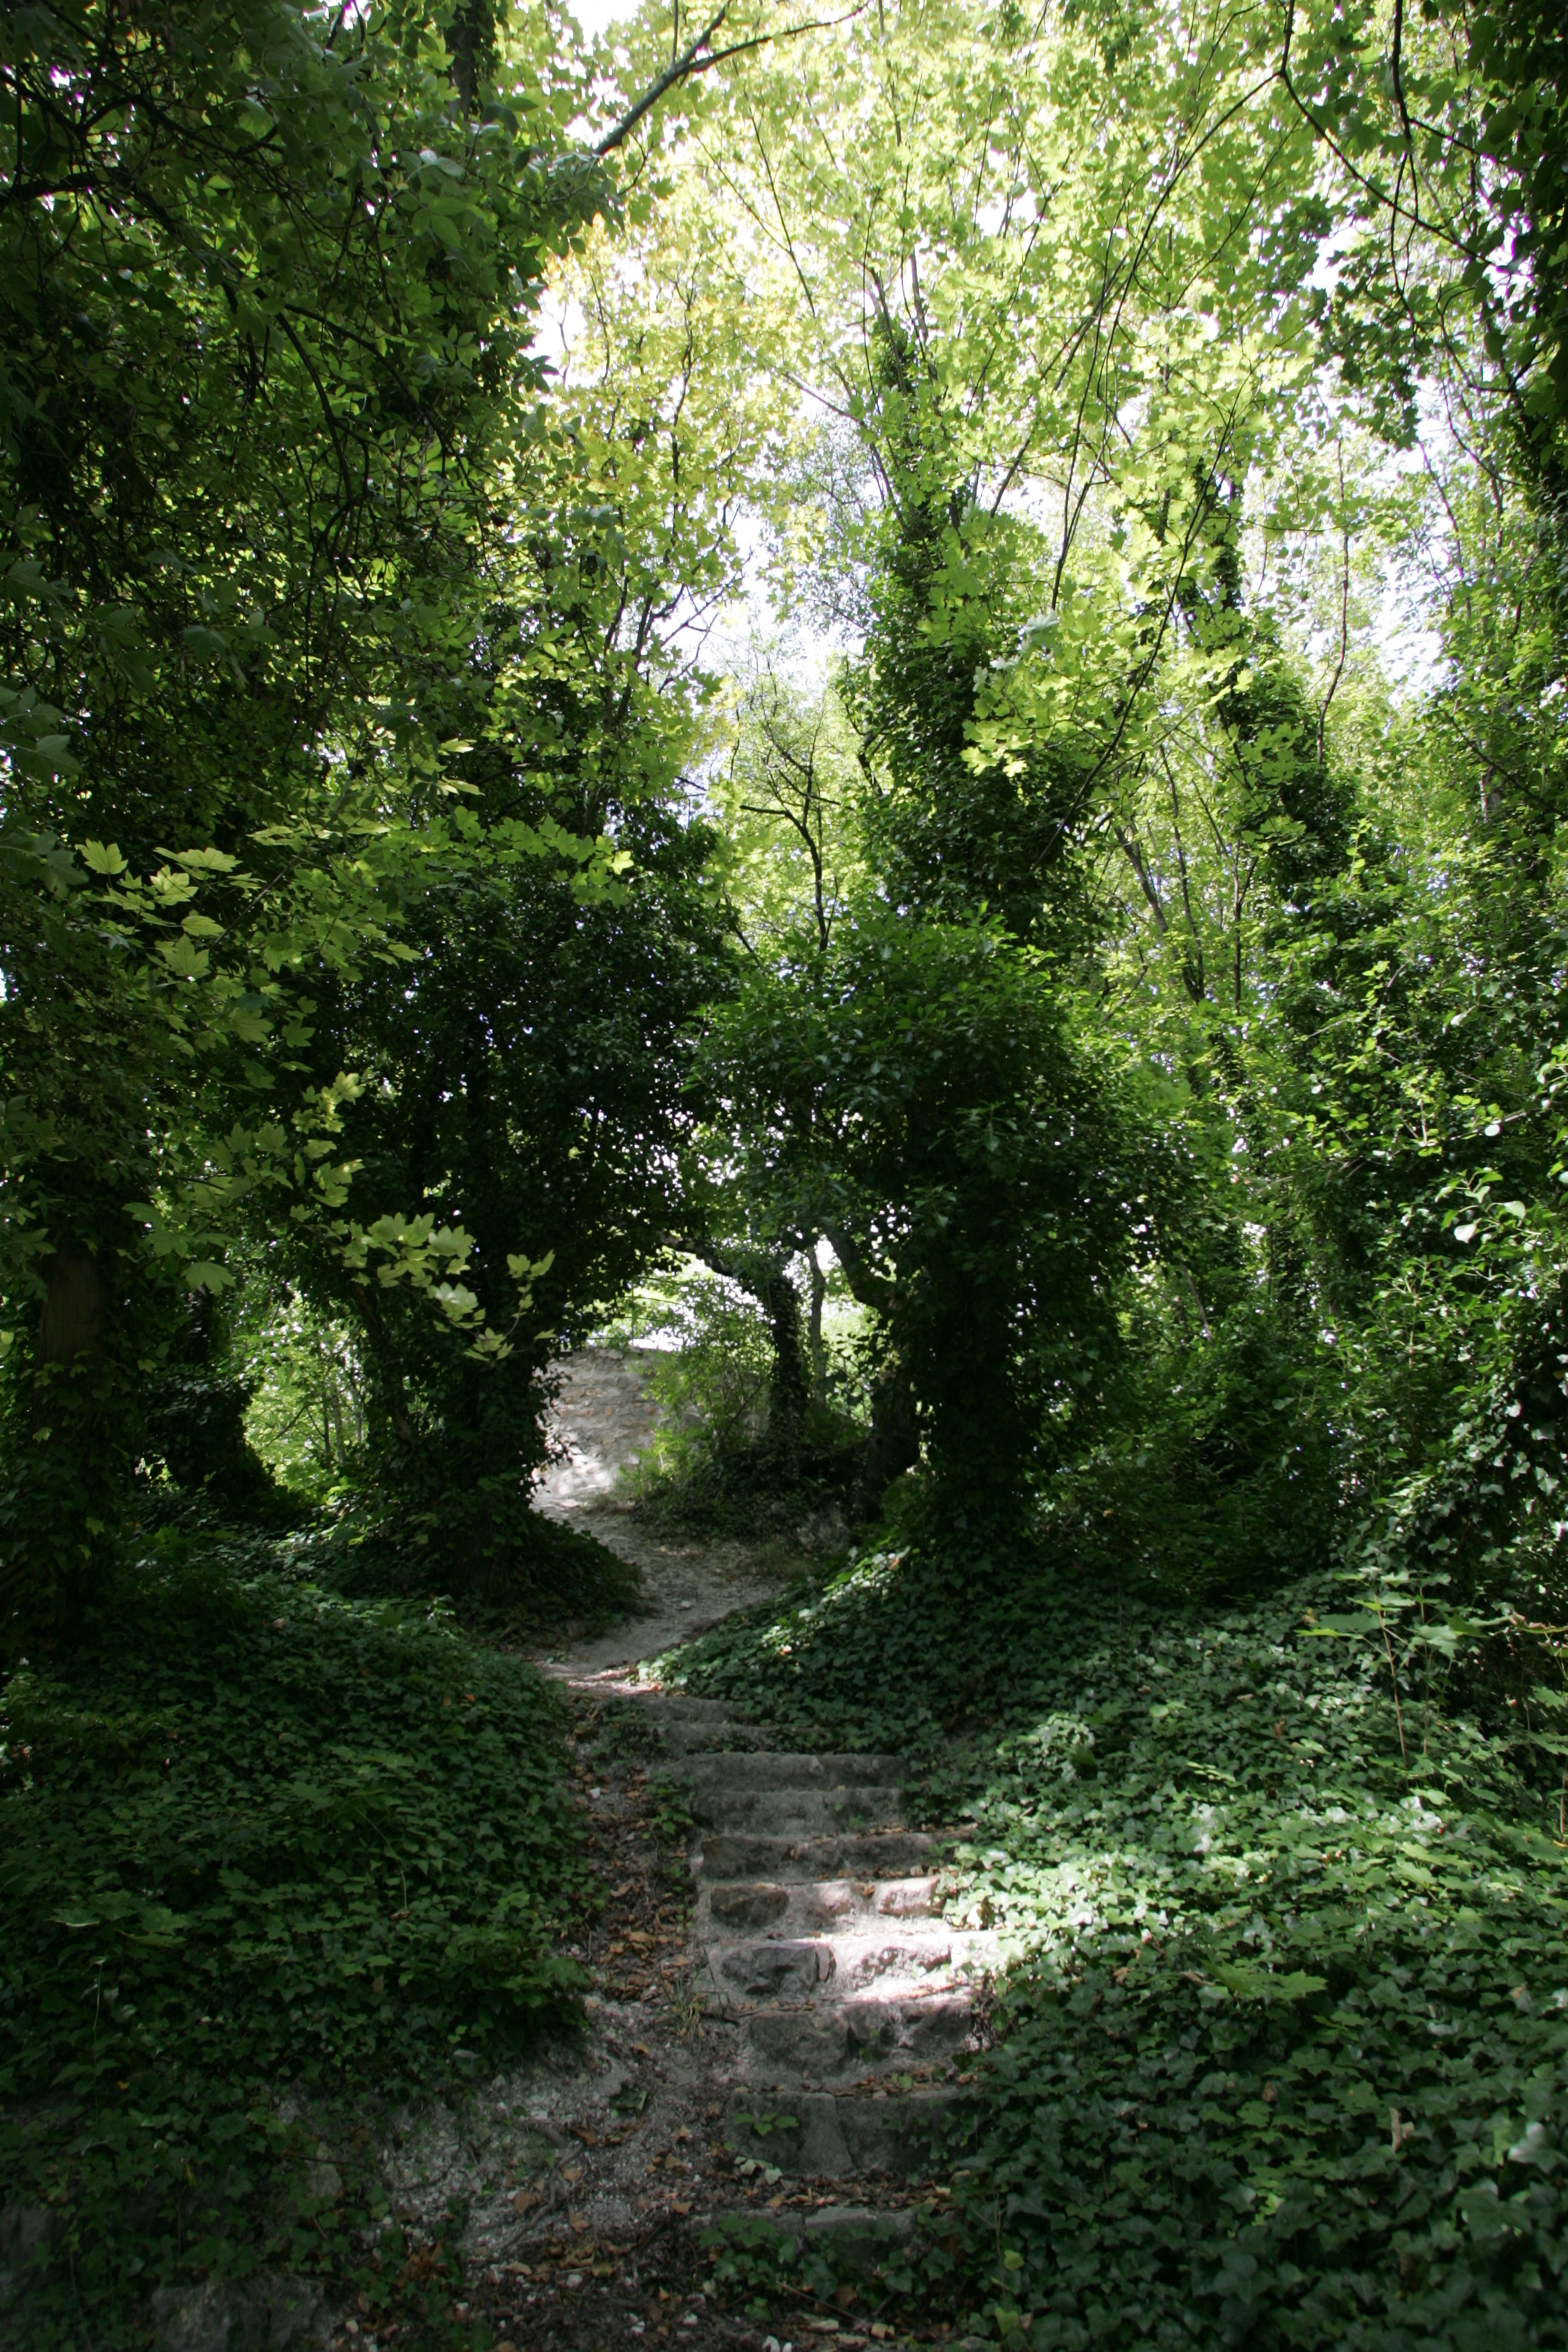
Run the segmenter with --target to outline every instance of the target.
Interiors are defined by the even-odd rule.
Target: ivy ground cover
[[[1402,1756],[1386,1660],[1373,1646],[1310,1637],[1336,1603],[1332,1581],[1298,1585],[1260,1601],[1192,1615],[1022,1565],[1006,1583],[916,1553],[857,1562],[825,1589],[694,1643],[674,1663],[693,1689],[740,1701],[803,1740],[903,1748],[920,1761],[931,1819],[964,1825],[951,1856],[951,1916],[999,1927],[1010,1951],[975,2128],[952,2175],[962,2229],[932,2235],[921,2279],[987,2334],[1036,2347],[1347,2347],[1361,2352],[1493,2352],[1567,2345],[1563,2137],[1568,2082],[1568,1911],[1557,1791],[1534,1785],[1528,1743],[1487,1731],[1415,1685],[1402,1693],[1407,1753]]]
[[[551,1931],[576,1881],[574,1819],[562,1778],[560,1701],[530,1665],[463,1639],[439,1613],[343,1601],[265,1544],[167,1535],[128,1580],[100,1641],[24,1664],[0,1692],[0,2174],[31,2262],[10,2280],[32,2345],[104,2351],[134,2341],[154,2287],[268,2259],[328,2269],[349,2259],[351,2229],[380,2220],[363,2122],[380,2100],[450,2079],[511,2047],[572,1999],[576,1972],[551,1952]],[[355,2138],[368,2158],[355,2185]]]

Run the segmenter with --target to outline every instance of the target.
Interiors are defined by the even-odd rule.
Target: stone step
[[[723,1702],[692,1699],[655,1690],[617,1690],[614,1695],[617,1704],[635,1707],[666,1757],[682,1769],[688,1758],[770,1749],[775,1743],[766,1729],[735,1722]]]
[[[731,1709],[727,1702],[700,1697],[683,1693],[650,1689],[629,1694],[634,1702],[647,1707],[662,1721],[695,1724],[725,1724],[731,1720]]]
[[[785,1937],[827,1933],[876,1920],[928,1918],[936,1916],[934,1876],[910,1876],[885,1880],[837,1878],[788,1882],[752,1879],[711,1885],[701,1894],[694,1924],[699,1941],[710,1941],[752,1930],[764,1930]]]
[[[902,1757],[859,1754],[805,1754],[776,1751],[711,1753],[692,1756],[683,1769],[696,1787],[758,1790],[817,1791],[866,1787],[881,1790],[899,1790],[906,1769]]]
[[[837,2095],[817,2091],[781,2095],[778,2105],[766,2105],[753,2095],[738,2094],[731,2103],[726,2136],[738,2155],[757,2159],[787,2175],[842,2179],[872,2173],[917,2178],[961,2137],[965,2111],[974,2095],[961,2086],[918,2087],[900,2094]]]
[[[706,1835],[701,1841],[694,1864],[699,1880],[712,1884],[753,1878],[773,1884],[842,1879],[898,1881],[930,1868],[938,1856],[938,1839],[927,1833],[900,1830],[853,1832],[822,1837],[734,1832]]]
[[[908,2209],[839,2205],[800,2213],[783,2210],[777,2218],[785,2223],[787,2234],[810,2250],[827,2251],[836,2277],[868,2275],[914,2240],[916,2216]]]
[[[768,2001],[806,1999],[833,1978],[835,1962],[831,1945],[824,1941],[774,1939],[710,1949],[704,1958],[722,1998]]]
[[[893,1829],[903,1826],[898,1790],[872,1785],[808,1789],[753,1788],[733,1785],[716,1776],[697,1780],[692,1789],[692,1812],[701,1828],[798,1839],[860,1830]]]
[[[668,1758],[679,1759],[745,1750],[752,1752],[769,1750],[773,1746],[772,1737],[763,1729],[725,1722],[711,1724],[679,1720],[658,1723],[660,1744]]]
[[[815,1938],[763,1937],[708,1947],[707,1967],[724,1994],[747,2000],[838,2000],[875,1986],[883,1998],[919,1995],[928,1988],[956,1989],[996,1965],[997,1937],[986,1931],[954,1931],[937,1922],[890,1934],[886,1927]]]
[[[751,2008],[742,2012],[738,2067],[742,2078],[752,2084],[788,2085],[842,2084],[873,2073],[945,2061],[973,2042],[979,2007],[973,1990],[897,1993],[888,1997],[853,1996],[830,2003],[803,2002]]]
[[[768,2213],[762,2222],[755,2211],[717,2217],[718,2231],[752,2253],[767,2239],[781,2249],[790,2244],[828,2253],[835,2278],[870,2276],[910,2244],[915,2233],[915,2216],[911,2209],[837,2205],[804,2211],[787,2207]],[[708,2247],[712,2222],[707,2220],[693,2225],[700,2249]],[[866,2338],[858,2336],[837,2340],[861,2346]]]

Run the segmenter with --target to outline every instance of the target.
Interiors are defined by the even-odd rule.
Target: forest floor
[[[1451,1685],[1394,1677],[1377,1616],[1346,1617],[1342,1578],[1327,1574],[1198,1609],[1040,1550],[995,1565],[931,1543],[874,1550],[790,1584],[805,1550],[671,1540],[625,1505],[616,1473],[652,1425],[643,1371],[595,1355],[574,1365],[552,1507],[636,1557],[646,1613],[541,1658],[555,1697],[520,1656],[452,1622],[331,1593],[279,1544],[239,1534],[150,1549],[128,1633],[12,1676],[1,1725],[11,2038],[30,2095],[0,2109],[0,2352],[582,2352],[954,2343],[952,2317],[1020,2341],[1233,2341],[1238,2276],[1273,2339],[1403,2352],[1563,2347],[1561,2145],[1568,2106],[1563,1819],[1556,1737],[1525,1717],[1534,1653],[1476,1652]],[[474,1928],[521,1914],[528,1929],[477,1948],[505,1970],[504,2032],[486,2032]],[[299,1975],[282,1985],[267,1937],[281,1881]],[[247,1859],[213,1889],[188,1859],[234,1845]],[[383,2001],[389,1946],[416,1998]],[[205,2232],[149,2242],[145,2214]],[[129,1928],[118,1882],[150,1890]],[[422,1880],[412,1904],[391,1820]]]

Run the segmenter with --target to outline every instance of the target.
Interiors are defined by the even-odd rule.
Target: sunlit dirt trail
[[[542,1513],[593,1536],[637,1569],[647,1612],[623,1621],[605,1633],[552,1648],[546,1654],[552,1669],[574,1680],[651,1658],[741,1608],[769,1598],[808,1563],[806,1556],[776,1542],[705,1541],[656,1534],[641,1523],[620,1480],[649,1444],[658,1414],[649,1389],[650,1359],[638,1351],[588,1348],[567,1360],[551,1432],[570,1448],[569,1458],[553,1468],[540,1488],[536,1506]]]

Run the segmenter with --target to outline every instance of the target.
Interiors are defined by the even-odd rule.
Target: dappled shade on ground
[[[847,1570],[824,1591],[711,1634],[669,1663],[692,1688],[729,1698],[798,1738],[923,1749],[930,1816],[972,1824],[951,1857],[949,1917],[994,1927],[1011,1949],[975,2149],[953,2182],[971,2229],[966,2258],[1001,2313],[1035,2314],[1030,2346],[1221,2344],[1484,2349],[1567,2341],[1555,2284],[1568,2251],[1558,2143],[1568,2107],[1568,1916],[1556,1791],[1542,1792],[1539,1754],[1405,1692],[1409,1765],[1402,1762],[1386,1659],[1372,1639],[1313,1640],[1307,1621],[1343,1604],[1330,1580],[1199,1616],[1053,1575],[1026,1559],[988,1599],[949,1561],[879,1555]]]

